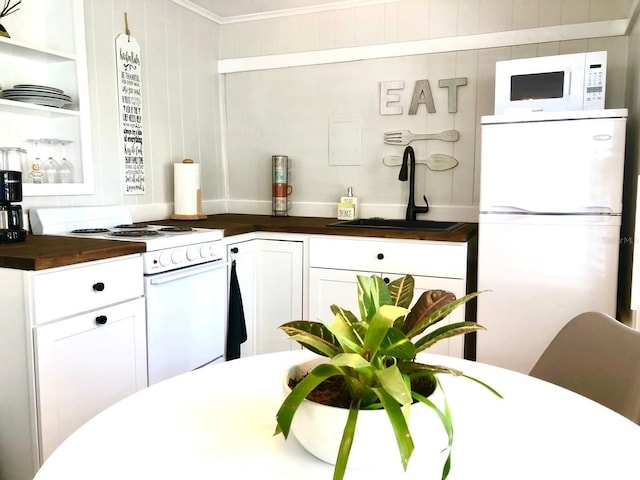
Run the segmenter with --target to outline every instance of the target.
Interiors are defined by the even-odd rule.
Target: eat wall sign
[[[405,82],[401,80],[397,81],[390,81],[380,82],[380,115],[399,115],[403,113],[403,107],[397,104],[402,100],[400,94],[394,92],[405,89]],[[425,79],[416,81],[408,114],[415,115],[420,104],[425,104],[428,113],[435,113],[436,110],[429,81]],[[448,88],[448,113],[457,113],[457,94],[458,88],[467,84],[467,77],[458,77],[439,80],[438,84],[439,88]]]

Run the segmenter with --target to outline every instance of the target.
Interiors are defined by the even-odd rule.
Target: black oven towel
[[[240,345],[247,340],[247,332],[241,294],[236,271],[236,262],[234,259],[231,266],[229,298],[228,321],[227,329],[226,350],[226,360],[231,360],[240,358]]]

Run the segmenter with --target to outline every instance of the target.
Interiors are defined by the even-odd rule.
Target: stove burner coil
[[[163,234],[155,230],[125,230],[113,232],[108,235],[118,237],[127,237],[131,238],[140,237],[149,237],[160,236]]]
[[[148,227],[150,225],[143,223],[132,223],[130,224],[123,224],[117,225],[112,228],[133,229],[137,229],[141,228],[143,229]]]
[[[168,227],[163,227],[159,229],[159,231],[164,232],[176,233],[177,232],[188,232],[193,231],[193,228],[189,227],[181,227],[172,226]]]
[[[76,229],[71,231],[70,233],[77,234],[98,234],[105,233],[109,232],[109,229],[105,228],[87,228],[83,229]]]

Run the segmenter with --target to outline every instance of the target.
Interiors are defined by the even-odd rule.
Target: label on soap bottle
[[[355,208],[354,204],[350,203],[344,203],[342,202],[338,204],[338,220],[355,220]]]

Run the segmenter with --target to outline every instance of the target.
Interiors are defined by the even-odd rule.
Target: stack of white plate
[[[1,91],[2,97],[6,99],[46,106],[55,107],[62,107],[71,104],[71,97],[62,90],[57,88],[39,85],[22,84],[16,85],[11,89],[6,89]]]

